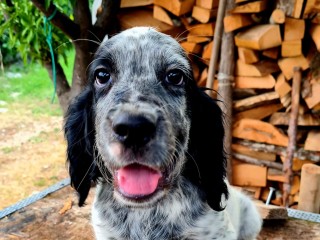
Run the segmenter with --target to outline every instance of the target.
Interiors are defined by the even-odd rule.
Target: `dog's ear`
[[[211,208],[219,212],[225,208],[221,204],[223,194],[226,200],[228,197],[228,189],[225,181],[226,175],[226,160],[223,142],[224,138],[224,132],[222,112],[215,100],[211,98],[201,89],[199,89],[194,81],[192,81],[186,90],[189,109],[189,115],[191,120],[190,137],[188,149],[187,160],[185,167],[184,174],[192,183],[197,185],[203,192],[206,200]]]
[[[79,206],[83,205],[88,195],[91,186],[91,182],[96,180],[100,174],[100,173],[94,161],[94,143],[95,133],[93,119],[94,112],[93,111],[93,104],[94,98],[92,89],[88,86],[74,101],[70,106],[67,114],[64,129],[67,142],[67,155],[69,166],[69,172],[71,179],[71,185],[75,188],[79,195]]]

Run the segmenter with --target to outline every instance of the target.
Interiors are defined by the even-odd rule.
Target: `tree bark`
[[[72,98],[71,91],[70,87],[61,65],[59,65],[61,64],[57,62],[55,63],[56,73],[56,92],[59,102],[59,103],[64,115],[66,113],[69,105]],[[52,81],[53,75],[52,62],[50,61],[46,61],[42,63],[47,70]]]

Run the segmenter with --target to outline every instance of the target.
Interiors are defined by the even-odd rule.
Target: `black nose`
[[[155,123],[143,116],[139,115],[133,115],[125,113],[121,113],[113,119],[112,127],[115,135],[118,141],[122,143],[128,147],[141,147],[148,143],[155,135],[156,127]]]

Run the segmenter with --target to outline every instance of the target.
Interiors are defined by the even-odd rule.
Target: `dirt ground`
[[[0,203],[0,209],[15,203],[67,177],[67,172],[65,162],[65,144],[62,130],[62,117],[52,116],[34,115],[26,106],[18,105],[12,106],[5,112],[0,112],[0,190],[1,194]]]

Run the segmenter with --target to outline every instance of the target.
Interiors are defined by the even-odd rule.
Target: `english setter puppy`
[[[231,188],[226,181],[226,161],[223,145],[224,131],[221,111],[216,102],[199,89],[194,81],[191,67],[186,54],[176,40],[149,27],[134,27],[102,42],[96,53],[88,72],[89,84],[70,107],[65,126],[65,133],[68,144],[67,154],[72,185],[79,193],[79,206],[83,205],[88,194],[92,181],[97,181],[96,193],[92,211],[92,225],[97,239],[120,240],[162,240],[177,239],[200,240],[223,239],[227,240],[240,239],[254,239],[259,233],[261,226],[261,219],[254,205],[249,198]]]

